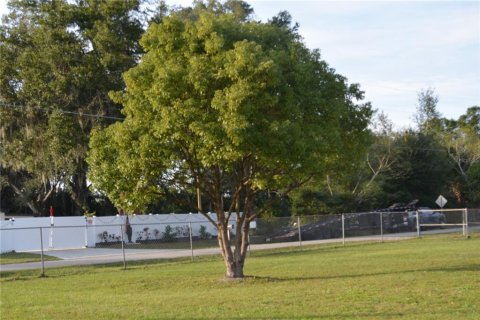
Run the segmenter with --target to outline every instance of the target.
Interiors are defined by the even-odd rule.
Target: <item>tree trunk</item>
[[[32,212],[34,216],[43,216],[43,215],[40,209],[38,209],[38,208],[33,201],[28,201],[25,203],[27,206]]]
[[[24,194],[21,189],[12,183],[9,183],[10,187],[14,190],[14,193],[24,199],[23,204],[27,206],[32,212],[34,216],[42,216],[42,214],[41,210],[35,201],[33,200],[29,197]],[[43,203],[39,203],[40,207]]]
[[[241,254],[241,246],[235,245],[233,253],[232,251],[228,239],[223,239],[222,237],[221,241],[224,241],[224,247],[228,246],[229,250],[222,251],[223,257],[226,268],[225,279],[239,279],[244,278],[244,274],[243,270],[245,262],[246,255]]]
[[[227,268],[225,277],[228,279],[239,279],[244,278],[243,268],[244,266],[244,261],[240,261],[240,262],[227,263]]]
[[[240,279],[244,278],[244,274],[243,270],[245,262],[248,245],[248,237],[249,223],[246,219],[252,207],[253,198],[249,189],[247,190],[242,182],[238,185],[232,197],[232,202],[229,209],[225,212],[224,208],[223,197],[223,192],[221,188],[221,174],[219,170],[216,171],[216,182],[210,194],[212,194],[211,200],[217,216],[217,221],[209,220],[216,225],[218,236],[218,241],[226,268],[225,279]],[[229,222],[230,214],[236,211],[236,219],[234,225],[235,235],[234,239],[230,237]],[[240,213],[241,190],[245,190],[243,212]]]
[[[245,262],[248,245],[248,226],[243,226],[243,219],[236,218],[238,224],[240,219],[242,224],[235,227],[236,231],[235,240],[231,239],[229,241],[228,232],[229,234],[228,226],[228,222],[225,218],[222,222],[219,216],[219,222],[217,226],[218,234],[218,240],[226,268],[225,279],[239,279],[244,278],[244,274],[243,270]],[[232,248],[232,244],[234,244],[233,251]]]
[[[80,172],[74,175],[70,187],[70,193],[72,198],[76,205],[75,215],[83,215],[85,211],[88,211],[88,192],[87,181],[85,172]]]

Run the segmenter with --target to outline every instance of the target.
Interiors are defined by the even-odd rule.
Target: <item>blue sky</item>
[[[323,59],[353,83],[359,83],[366,94],[366,100],[371,101],[374,108],[386,113],[395,124],[397,129],[414,126],[413,119],[417,105],[417,94],[421,89],[433,88],[439,96],[438,109],[444,117],[455,118],[465,113],[467,108],[474,105],[480,105],[480,1],[303,1],[288,1],[252,0],[247,2],[251,4],[258,20],[266,21],[282,10],[287,10],[300,25],[299,31],[308,47],[320,49]],[[167,4],[189,5],[192,1],[184,0],[168,0]],[[5,13],[5,0],[0,0],[0,12]]]
[[[286,9],[300,25],[300,32],[309,48],[319,48],[324,59],[341,74],[345,76],[352,82],[359,83],[366,93],[366,99],[372,102],[373,107],[386,113],[398,128],[413,126],[413,115],[416,111],[418,91],[432,87],[439,96],[438,108],[444,117],[455,118],[464,113],[469,106],[480,105],[480,1],[307,1],[250,1],[261,21],[282,9]]]

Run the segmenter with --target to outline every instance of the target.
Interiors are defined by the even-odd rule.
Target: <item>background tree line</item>
[[[109,92],[125,90],[123,73],[138,64],[144,53],[139,41],[150,23],[161,23],[163,18],[169,15],[169,9],[162,3],[153,11],[149,11],[142,0],[116,1],[101,0],[53,1],[12,0],[7,3],[11,13],[2,18],[0,30],[0,196],[1,210],[9,214],[47,215],[49,206],[54,206],[58,215],[79,215],[93,211],[98,215],[115,214],[120,208],[115,207],[104,192],[90,189],[87,173],[89,169],[86,160],[91,133],[94,128],[101,128],[124,119],[120,104],[109,98]],[[359,130],[353,139],[347,127],[363,127],[362,119],[345,116],[335,125],[344,127],[332,148],[336,149],[332,156],[320,164],[322,173],[288,196],[271,189],[260,192],[254,205],[270,204],[264,215],[323,214],[383,208],[393,203],[419,199],[422,204],[431,206],[439,193],[447,197],[451,206],[478,206],[480,202],[480,107],[471,107],[457,119],[444,119],[437,111],[438,98],[431,89],[420,92],[415,128],[396,131],[384,114],[378,114],[368,130]],[[199,210],[198,195],[195,187],[183,188],[160,184],[163,198],[151,202],[146,210],[158,212],[186,212]],[[244,20],[252,11],[244,2],[226,1],[220,6],[217,2],[197,3],[196,7],[177,10],[186,19],[195,19],[200,9],[227,11]],[[288,13],[283,12],[269,21],[273,25],[288,28],[294,36],[297,26],[292,26]],[[211,202],[201,196],[200,205],[204,210],[213,211]],[[227,193],[223,200],[225,208],[231,207],[231,198]],[[349,95],[360,95],[359,89],[351,87]]]
[[[395,203],[406,203],[419,199],[418,205],[436,208],[435,199],[441,194],[448,199],[447,207],[478,207],[480,203],[480,106],[469,107],[458,119],[448,119],[441,116],[437,109],[438,97],[432,89],[424,89],[418,95],[417,112],[414,116],[415,120],[411,128],[394,131],[392,122],[382,113],[378,113],[372,122],[368,150],[361,161],[352,164],[351,171],[337,170],[333,174],[303,190],[296,193],[291,200],[293,214],[319,214],[349,212],[386,208]]]

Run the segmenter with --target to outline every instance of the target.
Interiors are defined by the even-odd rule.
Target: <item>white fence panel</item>
[[[85,217],[81,216],[74,217],[54,217],[52,229],[50,217],[34,218],[22,218],[6,221],[1,221],[0,252],[23,251],[29,251],[40,250],[40,227],[43,228],[43,238],[44,250],[65,249],[88,247],[95,247],[97,243],[121,241],[121,226],[123,226],[123,237],[126,242],[128,237],[125,232],[126,216]],[[146,215],[129,215],[129,222],[132,228],[132,241],[151,239],[161,239],[168,224],[174,232],[181,233],[177,236],[188,236],[188,225],[192,222],[192,231],[194,236],[198,236],[203,225],[206,231],[213,236],[217,235],[216,229],[207,218],[200,214],[150,214]],[[235,215],[231,216],[231,223],[235,222]],[[216,216],[212,213],[212,218],[216,221]]]

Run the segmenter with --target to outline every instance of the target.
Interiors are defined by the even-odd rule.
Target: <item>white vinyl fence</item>
[[[1,221],[0,226],[0,252],[36,251],[41,249],[41,244],[46,249],[66,249],[90,247],[95,247],[100,243],[117,242],[123,237],[128,237],[120,231],[125,229],[127,216],[83,217],[76,217],[53,217],[53,225],[50,217],[34,218],[20,218]],[[165,231],[168,225],[179,236],[192,225],[192,235],[197,236],[202,231],[216,237],[216,229],[202,214],[152,214],[148,215],[129,215],[129,222],[132,229],[132,242],[158,239]],[[217,219],[215,214],[211,214],[213,220]],[[235,222],[235,215],[231,219]]]

